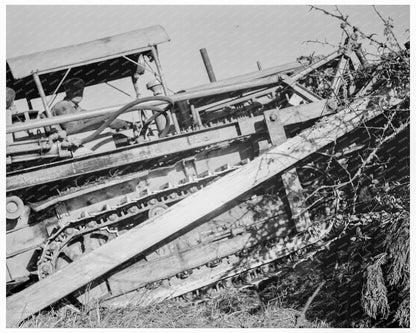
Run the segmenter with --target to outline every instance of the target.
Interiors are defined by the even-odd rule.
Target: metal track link
[[[55,271],[55,262],[63,248],[77,237],[101,230],[106,229],[110,232],[117,232],[117,226],[123,222],[127,222],[132,219],[148,212],[158,204],[171,205],[181,200],[187,196],[201,189],[218,177],[220,177],[238,168],[239,167],[230,167],[230,168],[202,178],[164,190],[152,193],[144,197],[140,197],[135,200],[126,196],[117,206],[111,207],[107,206],[105,210],[91,216],[85,213],[78,219],[68,222],[61,226],[50,236],[43,247],[42,254],[38,262],[38,274],[39,278],[44,278]],[[132,222],[132,227],[138,223]]]
[[[189,301],[200,302],[211,297],[220,289],[236,288],[240,289],[255,286],[268,279],[282,272],[281,260],[293,262],[296,256],[299,262],[305,260],[314,249],[320,248],[329,242],[324,240],[333,226],[333,220],[326,220],[313,224],[309,229],[290,238],[270,239],[262,243],[258,243],[250,248],[243,248],[237,252],[196,267],[189,268],[170,277],[148,283],[144,287],[119,295],[109,294],[101,300],[104,306],[121,307],[128,305],[137,305],[144,306],[170,298],[182,297]],[[163,262],[158,263],[163,266]],[[136,274],[140,274],[139,269]]]

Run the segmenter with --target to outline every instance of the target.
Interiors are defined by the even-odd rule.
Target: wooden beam
[[[328,108],[328,100],[324,99],[324,100],[317,101],[309,104],[302,104],[281,109],[275,111],[281,122],[285,125],[287,125],[304,122],[327,115],[333,111]]]
[[[52,304],[112,270],[119,265],[153,247],[199,224],[206,218],[225,208],[232,202],[258,185],[291,168],[305,158],[352,131],[362,123],[371,119],[383,112],[381,108],[365,111],[366,103],[360,101],[364,104],[357,105],[354,110],[346,109],[323,119],[313,127],[304,131],[297,136],[274,148],[242,167],[176,204],[161,214],[134,228],[114,240],[91,252],[47,278],[38,282],[22,291],[7,298],[7,319],[5,324],[9,327],[14,326],[26,318]]]

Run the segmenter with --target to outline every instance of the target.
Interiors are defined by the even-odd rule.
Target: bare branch
[[[372,42],[379,46],[381,48],[386,48],[390,51],[395,53],[397,52],[384,43],[380,42],[373,38],[374,34],[366,34],[357,27],[351,24],[348,20],[348,16],[344,16],[339,10],[337,7],[336,9],[339,14],[339,15],[334,14],[324,9],[314,6],[310,6],[312,11],[312,9],[322,12],[326,15],[327,15],[337,19],[341,21],[347,26],[352,27],[353,31],[358,33],[362,36],[360,37],[367,39]]]
[[[372,7],[378,16],[382,21],[384,24],[386,33],[393,38],[396,47],[397,47],[401,50],[403,49],[400,45],[396,37],[391,28],[392,28],[392,24],[391,26],[390,21],[385,19],[379,12],[376,8],[377,7],[373,5]]]

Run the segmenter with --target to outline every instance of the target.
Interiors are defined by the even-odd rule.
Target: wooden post
[[[360,101],[361,104],[342,110],[335,114],[327,117],[312,128],[307,129],[299,135],[286,141],[281,145],[273,148],[269,151],[212,184],[182,200],[161,214],[141,224],[84,256],[50,276],[7,298],[7,318],[6,323],[7,327],[12,327],[32,315],[107,273],[128,260],[140,254],[154,246],[198,225],[211,216],[215,216],[226,209],[241,196],[247,193],[255,187],[283,172],[294,167],[298,163],[317,151],[332,143],[355,129],[364,122],[374,118],[383,112],[382,108],[366,109],[368,101]]]

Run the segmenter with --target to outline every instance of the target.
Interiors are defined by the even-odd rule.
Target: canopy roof
[[[16,92],[16,99],[25,98],[31,99],[39,96],[31,74],[39,73],[46,95],[52,94],[60,81],[64,76],[67,69],[72,68],[67,78],[80,77],[85,81],[87,86],[122,78],[133,74],[137,66],[122,56],[127,56],[136,62],[139,54],[150,50],[154,46],[171,40],[162,26],[158,25],[75,45],[39,52],[7,59],[7,86],[13,88]]]
[[[163,27],[158,25],[112,36],[92,41],[74,45],[25,55],[8,59],[8,63],[14,78],[19,79],[30,75],[36,72],[41,74],[77,66],[88,64],[123,55],[127,55],[144,51],[151,46],[169,41],[170,39]]]

